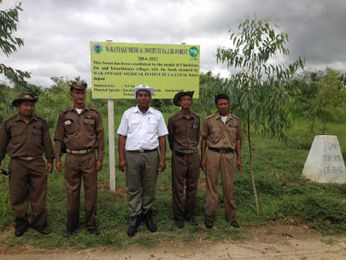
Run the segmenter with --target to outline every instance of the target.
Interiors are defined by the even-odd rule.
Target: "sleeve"
[[[62,150],[63,141],[65,133],[64,130],[65,132],[63,125],[63,117],[62,119],[63,114],[61,112],[59,115],[58,122],[56,128],[54,139],[55,143],[54,149],[54,153],[56,161],[57,162],[61,162]]]
[[[168,121],[168,140],[171,151],[172,150],[174,149],[173,144],[174,137],[173,132],[174,134],[174,128],[173,123],[171,118],[169,118]]]
[[[240,139],[244,138],[243,130],[240,124],[240,121],[238,121],[238,125],[237,130],[236,140],[240,140]]]
[[[104,130],[102,120],[102,118],[100,114],[98,114],[96,125],[96,129],[95,129],[97,144],[98,156],[97,160],[101,162],[102,162],[105,154],[105,149],[104,134]]]
[[[1,166],[1,162],[4,158],[6,154],[7,146],[10,138],[6,128],[6,124],[4,121],[0,129],[0,164]]]
[[[164,136],[168,134],[168,130],[163,116],[162,113],[159,113],[158,131],[158,135],[159,137]]]
[[[128,123],[127,112],[125,111],[122,117],[121,122],[118,129],[117,134],[124,136],[127,136],[128,130]]]
[[[208,120],[205,120],[202,126],[201,134],[200,134],[202,138],[207,138],[209,135],[209,133]]]
[[[45,154],[46,159],[47,157],[47,162],[51,164],[53,163],[54,158],[54,154],[52,142],[49,130],[48,124],[44,121],[43,122],[43,143]]]

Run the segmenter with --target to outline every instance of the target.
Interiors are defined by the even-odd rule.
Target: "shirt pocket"
[[[219,129],[215,128],[217,129],[212,129],[212,131],[210,133],[210,140],[212,143],[216,143],[220,141],[221,139],[222,138],[220,129]]]
[[[35,142],[40,142],[41,144],[42,138],[42,128],[40,129],[33,128],[32,133],[34,143]]]
[[[88,132],[94,132],[94,130],[95,120],[93,119],[84,118],[83,121],[85,127]]]
[[[151,121],[147,121],[146,124],[146,126],[148,133],[156,133],[157,131],[157,122]]]
[[[133,120],[129,120],[128,124],[129,124],[128,132],[129,134],[133,133],[137,131],[139,126],[139,120],[135,119],[131,119]]]
[[[64,119],[63,123],[65,131],[67,135],[70,135],[76,132],[77,128],[76,130],[76,124],[73,119],[65,118],[67,119]]]
[[[11,142],[14,144],[16,144],[24,142],[25,135],[23,133],[23,129],[15,129],[11,131]]]

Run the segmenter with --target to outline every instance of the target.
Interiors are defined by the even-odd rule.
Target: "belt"
[[[157,147],[156,149],[147,150],[143,149],[139,150],[129,150],[126,152],[134,152],[145,153],[157,151]]]
[[[15,157],[22,160],[24,160],[29,161],[43,157],[41,156],[35,156],[33,157]]]
[[[211,148],[207,148],[209,149],[217,152],[221,154],[228,153],[232,153],[235,151],[232,149],[223,149]]]
[[[79,154],[79,155],[88,153],[94,150],[94,149],[77,150],[74,150],[66,149],[66,152],[73,154]]]
[[[186,154],[191,154],[197,152],[197,150],[187,149],[183,149],[181,150],[179,149],[174,150],[179,153]]]

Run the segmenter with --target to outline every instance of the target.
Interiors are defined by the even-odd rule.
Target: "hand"
[[[47,172],[50,174],[53,170],[53,164],[49,163],[47,163],[46,168]]]
[[[103,167],[103,166],[102,162],[98,161],[96,161],[96,168],[97,172],[101,171]]]
[[[125,169],[127,169],[127,164],[125,159],[119,159],[119,169],[120,171],[125,172]]]
[[[61,162],[56,162],[56,170],[57,168],[58,172],[62,172],[63,168],[63,163]]]
[[[206,169],[206,162],[204,158],[202,161],[201,159],[201,168],[205,173]]]
[[[241,159],[238,158],[236,163],[237,171],[238,173],[242,172],[242,166]]]
[[[158,169],[161,173],[162,172],[166,169],[166,164],[164,159],[162,160],[160,160],[158,164]]]

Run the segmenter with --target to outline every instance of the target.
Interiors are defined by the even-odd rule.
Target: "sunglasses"
[[[3,169],[2,170],[0,173],[0,175],[9,176],[12,174],[10,172]]]

